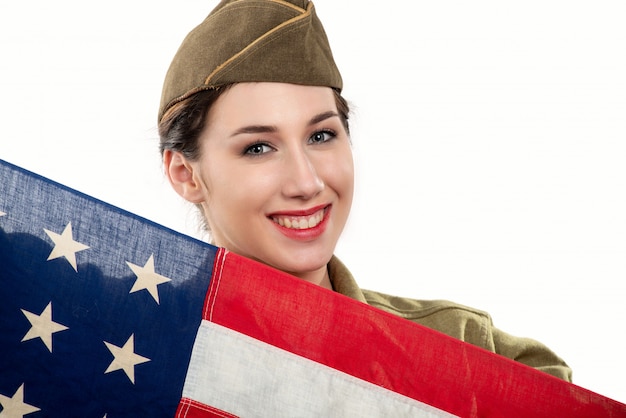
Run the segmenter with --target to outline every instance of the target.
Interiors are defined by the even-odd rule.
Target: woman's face
[[[233,86],[218,99],[209,112],[207,126],[200,137],[201,158],[192,164],[194,175],[202,186],[202,205],[216,245],[311,281],[325,271],[348,217],[352,201],[354,173],[351,146],[348,135],[338,114],[333,91],[329,88],[277,83],[241,83]]]

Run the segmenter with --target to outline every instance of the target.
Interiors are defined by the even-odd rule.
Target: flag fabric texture
[[[274,417],[587,417],[626,417],[626,405],[327,290],[314,286],[271,268],[181,234],[0,160],[0,417]]]

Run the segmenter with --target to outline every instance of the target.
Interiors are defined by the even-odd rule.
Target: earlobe
[[[198,180],[193,166],[181,153],[169,150],[165,150],[163,156],[164,166],[165,172],[171,185],[178,194],[186,200],[192,203],[201,203],[204,199],[201,184]]]

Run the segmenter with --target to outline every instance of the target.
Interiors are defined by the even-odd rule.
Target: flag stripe
[[[562,415],[565,407],[570,417],[623,416],[622,404],[519,363],[444,335],[440,333],[276,271],[259,263],[245,259],[233,253],[224,253],[217,256],[209,296],[206,301],[204,318],[246,335],[459,416],[494,416],[493,411],[506,411],[506,417],[528,417],[528,404],[533,405],[533,416],[546,418]]]
[[[224,418],[237,418],[237,416],[219,409],[188,398],[182,398],[178,409],[175,418],[211,418],[215,417]]]
[[[332,416],[350,417],[379,416],[440,418],[452,415],[347,374],[233,331],[214,323],[203,321],[197,336],[182,397],[185,397],[239,416],[260,416],[309,417]],[[219,392],[214,388],[227,388]]]

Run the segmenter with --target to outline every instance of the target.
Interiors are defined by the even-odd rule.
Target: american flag
[[[0,417],[255,417],[259,416],[416,417],[626,417],[626,405],[327,290],[309,284],[278,271],[181,234],[0,160]]]

